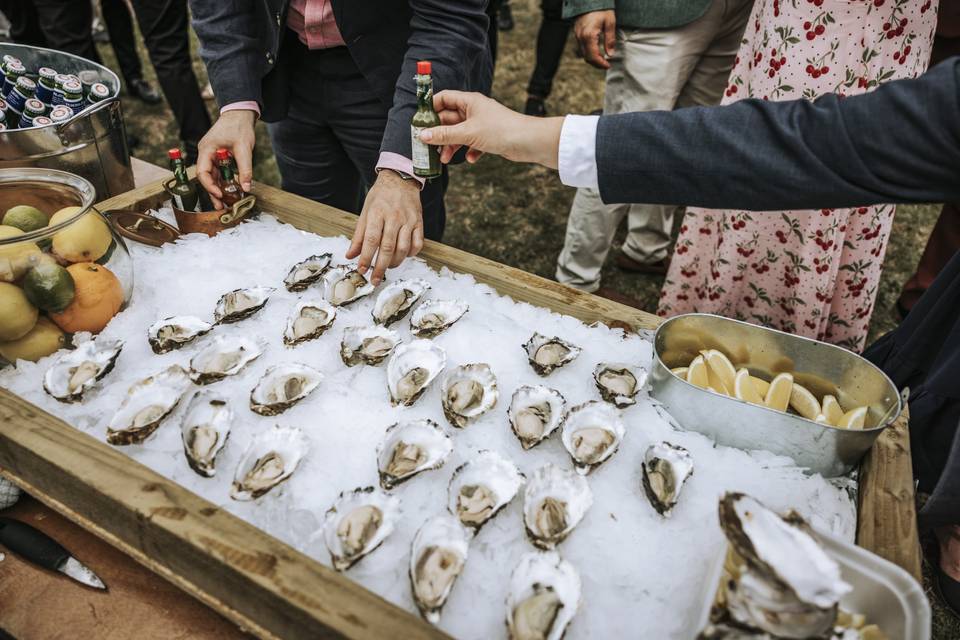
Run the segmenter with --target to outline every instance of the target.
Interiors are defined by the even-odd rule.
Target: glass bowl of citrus
[[[79,332],[99,333],[130,301],[134,279],[132,259],[121,237],[116,234],[107,220],[94,206],[95,190],[87,180],[70,173],[48,169],[0,169],[0,359],[9,363],[19,360],[37,361],[66,345],[71,334]]]

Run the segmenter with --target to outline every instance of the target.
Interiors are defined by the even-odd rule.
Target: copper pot
[[[229,207],[211,211],[193,212],[180,209],[174,205],[173,193],[171,189],[175,182],[175,177],[163,183],[164,189],[171,198],[171,207],[174,212],[179,230],[181,234],[196,233],[203,233],[209,236],[213,236],[223,230],[236,226],[245,219],[255,213],[256,199],[255,195],[249,194]]]

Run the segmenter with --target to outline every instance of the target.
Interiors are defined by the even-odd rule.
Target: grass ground
[[[574,190],[560,185],[555,173],[536,166],[510,164],[498,158],[486,157],[478,165],[453,167],[447,201],[448,219],[445,243],[547,277],[553,277],[556,256],[563,243],[566,221]],[[870,331],[872,339],[895,327],[899,321],[894,305],[904,281],[912,274],[940,208],[936,205],[898,207]],[[512,0],[516,22],[515,30],[501,34],[501,50],[495,76],[494,97],[514,109],[522,109],[526,86],[534,61],[533,43],[540,18],[535,0]],[[572,35],[548,104],[551,113],[587,113],[602,106],[603,75],[576,58]],[[165,165],[167,148],[176,144],[177,130],[167,106],[149,107],[131,99],[124,104],[129,131],[141,140],[134,152],[141,159]],[[645,309],[655,310],[661,278],[631,275],[608,265],[603,274],[604,284],[641,301]],[[279,177],[264,125],[258,125],[258,143],[255,156],[255,178],[260,181],[279,186]],[[960,639],[960,621],[949,616],[934,599],[934,640]],[[199,59],[195,54],[195,68],[202,84],[207,76]],[[100,48],[108,63],[114,59],[108,45]],[[622,230],[615,242],[614,253],[623,239]],[[153,78],[149,65],[144,65],[147,76]]]

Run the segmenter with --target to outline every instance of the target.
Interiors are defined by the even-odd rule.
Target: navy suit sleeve
[[[266,50],[260,42],[257,11],[258,7],[255,0],[190,0],[193,28],[197,34],[200,45],[199,53],[205,64],[210,82],[220,106],[242,101],[255,101],[262,106],[261,87]]]
[[[891,82],[868,94],[844,99],[831,94],[816,101],[773,102],[746,100],[724,107],[690,108],[669,112],[633,113],[601,117],[598,126],[596,148],[600,194],[606,203],[636,202],[756,210],[826,208],[887,203],[960,201],[960,57],[954,57],[935,67],[919,79]]]
[[[411,158],[410,122],[416,110],[416,61],[431,60],[434,90],[453,89],[489,92],[492,66],[487,38],[488,18],[485,11],[488,0],[410,0],[413,13],[407,50],[396,86],[393,102],[380,151],[396,153]],[[480,86],[470,86],[471,78],[480,78]]]

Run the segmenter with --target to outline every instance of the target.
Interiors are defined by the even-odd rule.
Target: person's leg
[[[100,0],[100,6],[103,19],[110,37],[110,43],[116,55],[118,65],[125,83],[128,87],[136,80],[142,79],[142,68],[139,56],[136,49],[136,43],[131,12],[124,0]]]
[[[525,111],[528,115],[546,115],[544,103],[552,91],[552,84],[560,64],[572,24],[562,17],[563,0],[542,0],[541,5],[542,16],[536,43],[536,62],[527,89],[528,96]]]
[[[49,44],[40,26],[36,10],[31,0],[0,0],[0,11],[10,20],[10,37],[15,43],[48,48]]]
[[[513,19],[511,6],[509,0],[503,0],[499,7],[497,25],[500,31],[511,31],[514,27],[514,19]]]
[[[501,3],[500,0],[490,0],[487,6],[486,13],[489,20],[487,34],[489,47],[491,52],[491,58],[495,67],[497,58],[498,48],[498,16]]]
[[[902,313],[909,312],[946,264],[960,248],[960,204],[947,203],[943,207],[929,237],[915,272],[904,285],[897,304]]]
[[[83,57],[97,63],[102,62],[93,43],[91,29],[93,12],[90,3],[82,0],[33,0],[41,29],[47,42],[48,47]]]
[[[188,30],[189,26],[189,17],[186,0],[167,0],[157,1],[133,0],[133,4],[142,35],[163,92],[180,128],[180,136],[188,147],[195,146],[211,126],[210,118],[199,90],[190,55]]]

